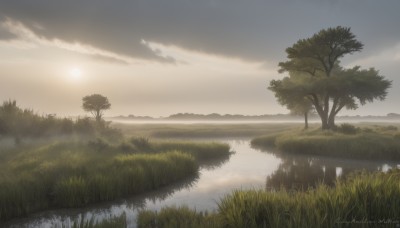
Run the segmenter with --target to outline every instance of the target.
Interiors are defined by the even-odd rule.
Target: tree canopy
[[[358,65],[352,68],[346,69],[341,66],[339,59],[346,55],[359,51],[363,48],[363,44],[355,39],[349,28],[339,27],[325,29],[315,34],[310,38],[300,40],[286,50],[288,61],[279,63],[279,73],[288,72],[289,76],[285,77],[281,80],[271,80],[269,89],[273,91],[279,102],[291,110],[306,104],[304,100],[310,102],[320,117],[323,129],[329,129],[334,128],[336,115],[344,108],[350,109],[354,109],[358,108],[358,104],[362,105],[375,100],[384,100],[387,94],[387,90],[391,85],[391,81],[385,80],[374,67],[367,70],[362,70]]]
[[[103,96],[99,94],[94,94],[83,97],[82,102],[83,100],[83,104],[82,106],[85,111],[92,113],[96,120],[96,121],[100,122],[102,118],[103,114],[103,111],[106,110],[110,109],[111,105],[108,100],[108,98]]]

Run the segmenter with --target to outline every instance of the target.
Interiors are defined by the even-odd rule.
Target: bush
[[[151,146],[148,138],[142,137],[132,137],[130,141],[136,148],[140,150],[147,151],[151,150]]]
[[[123,152],[126,153],[130,153],[137,152],[137,148],[131,144],[124,142],[123,142],[119,144],[117,148],[118,150]]]
[[[86,117],[84,118],[78,118],[75,123],[75,131],[79,134],[89,135],[93,135],[95,131],[94,123],[89,119],[91,118]]]
[[[101,138],[97,138],[94,140],[90,140],[88,143],[89,148],[90,148],[98,152],[102,152],[110,149],[112,147],[109,144],[102,139]]]
[[[358,130],[359,129],[354,126],[350,124],[344,123],[342,124],[336,128],[336,131],[341,133],[346,134],[352,135],[356,134]]]

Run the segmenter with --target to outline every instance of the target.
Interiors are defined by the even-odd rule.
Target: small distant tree
[[[292,90],[288,84],[291,84],[293,80],[301,80],[301,77],[295,77],[295,72],[290,74],[293,75],[292,80],[286,79],[278,81],[272,80],[269,89],[274,92],[278,102],[285,107],[290,110],[291,114],[300,115],[304,115],[304,128],[308,130],[308,114],[314,110],[312,103],[307,99],[301,96],[297,96],[295,91]]]
[[[291,114],[298,115],[303,115],[304,117],[304,129],[308,129],[308,117],[310,113],[311,112],[313,111],[313,107],[311,102],[310,102],[306,99],[302,99],[304,100],[300,101],[289,108]]]
[[[84,110],[91,113],[95,118],[98,123],[101,121],[103,115],[103,111],[106,110],[110,109],[111,105],[108,100],[108,98],[103,96],[99,94],[94,94],[83,97],[82,102],[83,100],[83,104],[82,106]]]

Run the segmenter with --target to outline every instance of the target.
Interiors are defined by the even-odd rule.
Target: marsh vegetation
[[[200,212],[183,207],[175,207],[163,208],[160,212],[140,211],[138,218],[138,227],[145,227],[274,227],[347,227],[359,224],[367,224],[372,227],[384,226],[389,227],[396,227],[400,218],[400,189],[399,184],[400,174],[398,170],[386,173],[375,173],[371,174],[359,173],[336,182],[334,188],[321,184],[314,188],[304,191],[289,191],[282,189],[275,191],[253,190],[246,191],[238,190],[220,200],[217,211],[208,213]]]
[[[312,123],[309,130],[302,130],[300,124],[193,124],[187,125],[153,124],[121,125],[86,119],[88,131],[76,131],[79,120],[70,120],[73,127],[71,132],[60,137],[42,135],[38,136],[4,134],[7,139],[18,135],[18,143],[9,148],[2,148],[0,155],[1,168],[0,185],[0,218],[2,222],[48,209],[85,207],[97,203],[141,195],[189,179],[196,180],[196,186],[191,185],[179,190],[176,197],[181,198],[180,194],[190,197],[196,194],[193,202],[180,199],[179,206],[160,208],[155,199],[153,204],[143,203],[145,209],[150,205],[159,210],[140,210],[138,226],[149,227],[169,227],[180,226],[203,227],[227,227],[234,226],[262,227],[331,225],[335,222],[347,222],[350,217],[362,221],[374,219],[398,219],[393,214],[387,213],[380,207],[388,204],[388,197],[398,197],[398,172],[363,174],[347,176],[353,171],[358,169],[358,165],[348,164],[344,161],[331,161],[322,157],[331,157],[389,159],[398,159],[398,140],[399,133],[397,125],[340,125],[334,130],[321,130]],[[231,162],[236,164],[221,169],[232,154],[230,146],[222,141],[234,137],[244,138],[257,137],[252,142],[253,147],[275,148],[265,153],[255,150],[240,152]],[[72,222],[69,226],[84,227],[96,227],[129,226],[125,215],[116,214],[98,221],[93,218],[82,218]],[[197,203],[201,201],[220,202],[214,206],[208,204],[198,211],[185,202]],[[237,143],[229,142],[238,150],[248,147],[249,140]],[[363,164],[359,167],[374,171],[383,164],[372,163],[367,165]],[[55,117],[48,129],[56,129],[61,120]],[[304,212],[308,207],[319,211],[314,217]],[[50,117],[31,114],[27,115],[43,121]],[[346,208],[348,214],[340,214],[339,208]],[[344,202],[350,202],[358,208],[352,208]],[[362,201],[360,197],[366,195],[368,201]],[[211,185],[219,190],[207,190]],[[252,164],[252,171],[244,164]],[[219,141],[210,143],[210,138]],[[260,187],[253,190],[255,183]],[[389,209],[398,212],[397,207]],[[382,189],[389,189],[386,194]],[[240,185],[242,190],[236,190]]]
[[[1,164],[2,175],[0,181],[0,219],[4,221],[13,217],[26,215],[39,210],[61,207],[80,207],[92,203],[116,199],[121,197],[156,189],[160,187],[191,176],[196,176],[199,164],[215,157],[230,157],[229,146],[215,143],[206,144],[196,143],[181,143],[177,142],[155,143],[147,142],[144,149],[142,143],[137,143],[145,139],[132,139],[133,143],[129,144],[125,142],[117,145],[109,144],[99,139],[95,141],[84,142],[80,141],[58,142],[33,147],[25,146],[2,152],[3,158]],[[203,155],[202,151],[209,152]]]
[[[393,160],[400,160],[400,132],[397,126],[391,125],[374,125],[357,127],[349,124],[342,124],[334,130],[328,131],[324,131],[317,128],[306,130],[300,130],[300,129],[278,133],[270,134],[253,139],[251,143],[253,146],[265,149],[272,149],[276,152],[299,154],[317,155],[324,156],[347,158],[354,159],[370,159]]]
[[[5,221],[15,217],[25,216],[31,213],[52,208],[70,208],[81,207],[93,203],[112,200],[156,189],[186,178],[197,177],[199,166],[215,162],[222,162],[230,157],[231,152],[229,145],[217,143],[196,143],[173,141],[152,141],[144,137],[124,137],[118,129],[110,127],[108,123],[99,118],[93,121],[88,118],[74,120],[57,118],[53,116],[40,116],[29,110],[19,108],[14,101],[6,101],[0,108],[1,140],[14,137],[14,146],[0,147],[0,221]]]

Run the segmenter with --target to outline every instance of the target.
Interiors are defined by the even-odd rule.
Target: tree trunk
[[[330,115],[328,121],[328,125],[329,129],[334,129],[335,127],[335,115]]]
[[[322,112],[323,116],[322,118],[321,116],[322,123],[323,121],[322,125],[322,129],[324,130],[326,130],[330,129],[329,122],[328,124],[329,116],[329,107],[330,109],[329,101],[329,96],[328,92],[325,96],[324,101],[324,105],[323,114]]]
[[[321,120],[322,124],[322,129],[324,130],[328,130],[329,128],[328,120],[327,116],[323,115],[320,115]]]
[[[95,118],[98,123],[101,121],[101,117],[100,110],[96,110],[96,114]]]
[[[308,129],[308,111],[307,111],[303,113],[305,114],[304,115],[305,125],[304,129]]]
[[[319,100],[317,96],[312,94],[312,98],[311,100],[321,120],[323,130],[327,130],[331,128],[330,127],[328,123],[329,115],[329,95],[327,94],[324,100],[325,102],[322,104],[319,103]]]

